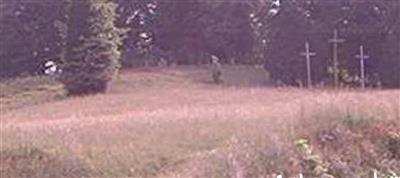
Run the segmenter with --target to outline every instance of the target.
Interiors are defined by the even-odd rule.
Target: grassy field
[[[240,66],[236,67],[231,66],[224,69],[225,83],[220,86],[212,85],[206,69],[191,67],[182,67],[165,69],[153,68],[124,71],[112,85],[111,89],[107,94],[75,98],[64,98],[62,89],[56,84],[44,79],[28,79],[8,82],[0,85],[0,89],[6,89],[1,95],[1,120],[0,177],[202,177],[273,177],[277,174],[284,174],[286,178],[301,173],[307,177],[371,177],[374,170],[380,175],[400,175],[400,90],[336,91],[315,89],[309,90],[290,88],[273,88],[269,86],[266,73],[261,69]],[[23,89],[31,80],[35,83]],[[38,90],[48,92],[39,94]]]

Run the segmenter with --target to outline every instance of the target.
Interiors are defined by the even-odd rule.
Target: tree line
[[[306,78],[304,58],[300,56],[306,40],[317,54],[312,60],[313,78],[316,83],[332,84],[333,53],[331,40],[335,28],[344,42],[338,45],[338,71],[341,83],[349,85],[358,83],[359,64],[355,57],[360,45],[364,45],[369,57],[366,64],[369,85],[374,85],[379,82],[382,86],[393,87],[400,87],[400,21],[400,6],[398,0],[362,0],[358,1],[344,0],[333,1],[317,0],[244,0],[240,1],[192,0],[66,0],[3,0],[0,4],[0,57],[1,61],[0,78],[39,74],[45,61],[54,60],[60,63],[63,70],[62,81],[70,86],[71,93],[79,93],[96,92],[105,90],[108,82],[120,67],[130,67],[153,65],[163,57],[168,63],[197,65],[208,63],[211,55],[217,55],[223,63],[264,64],[273,80],[292,85],[305,82]]]

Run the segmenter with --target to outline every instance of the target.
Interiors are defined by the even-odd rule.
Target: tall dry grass
[[[61,101],[1,112],[1,157],[0,172],[2,177],[72,177],[76,176],[109,177],[273,177],[277,174],[294,175],[301,173],[307,176],[362,177],[369,175],[376,169],[380,175],[386,174],[399,173],[400,162],[398,150],[400,141],[399,90],[377,91],[350,91],[306,90],[288,88],[246,87],[220,87],[190,84],[178,85],[172,84],[166,88],[152,87],[152,77],[145,82],[150,82],[145,89],[141,87],[133,92],[124,92],[127,88],[128,79],[117,82],[115,90],[108,94],[79,98],[72,98]],[[175,73],[180,77],[187,73]]]

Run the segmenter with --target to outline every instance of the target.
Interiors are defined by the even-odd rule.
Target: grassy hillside
[[[196,87],[208,87],[213,86],[210,74],[206,66],[199,67],[193,66],[179,66],[171,68],[144,68],[132,70],[124,70],[113,83],[108,94],[125,93],[129,93],[141,91],[166,89],[187,87],[191,88]],[[66,93],[63,89],[61,84],[54,80],[48,77],[27,77],[25,78],[20,78],[3,81],[0,81],[0,107],[3,111],[11,109],[17,109],[22,107],[36,105],[59,100],[65,98]],[[238,66],[224,65],[223,70],[224,86],[228,87],[233,86],[237,87],[244,86],[265,86],[268,82],[268,78],[263,68],[259,68],[252,66]]]
[[[217,86],[210,84],[207,70],[189,67],[170,69],[144,69],[124,72],[113,84],[112,88],[108,94],[77,98],[73,98],[5,110],[1,114],[1,125],[0,172],[3,177],[197,177],[272,177],[279,173],[293,176],[302,173],[307,177],[315,176],[352,177],[370,177],[375,169],[380,175],[399,175],[400,171],[400,90],[376,91],[343,91],[305,90],[289,88],[274,88],[263,86],[266,78],[247,72],[242,66],[243,73],[240,77],[227,75],[225,86]],[[247,83],[240,81],[253,81]]]

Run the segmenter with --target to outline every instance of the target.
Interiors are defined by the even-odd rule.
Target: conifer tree
[[[66,45],[64,60],[62,67],[63,72],[61,80],[64,84],[66,89],[70,95],[93,94],[106,91],[109,83],[117,73],[119,68],[119,63],[120,53],[118,48],[121,42],[119,30],[115,25],[116,15],[116,4],[110,0],[68,0],[68,7],[69,15],[67,24]]]

